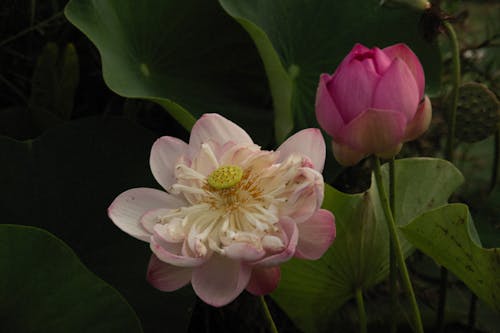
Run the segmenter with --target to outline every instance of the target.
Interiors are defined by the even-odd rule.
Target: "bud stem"
[[[397,271],[398,269],[397,264],[396,251],[394,247],[394,242],[390,238],[390,286],[391,308],[391,312],[393,315],[391,318],[390,329],[390,333],[397,333],[397,318],[396,314],[399,310],[398,302],[397,279]],[[395,200],[395,189],[396,185],[395,172],[395,160],[393,156],[389,162],[389,198],[390,208],[394,219],[396,219]]]
[[[399,238],[397,233],[396,226],[393,215],[391,211],[390,204],[387,196],[382,178],[380,163],[379,157],[373,157],[374,165],[374,174],[380,198],[381,204],[383,210],[388,224],[389,236],[394,245],[393,246],[404,288],[410,299],[411,307],[413,313],[414,331],[418,333],[422,333],[424,332],[419,309],[418,306],[413,288],[405,262],[405,259],[401,249]]]
[[[448,114],[448,135],[445,155],[447,160],[453,163],[454,157],[454,148],[456,119],[456,113],[458,104],[460,80],[461,78],[460,57],[459,44],[454,28],[448,21],[443,21],[442,24],[450,40],[452,51],[452,87],[450,108]],[[437,332],[442,332],[444,328],[444,315],[446,304],[446,296],[448,275],[447,268],[441,267],[440,299],[439,300],[437,312],[436,326]]]
[[[367,333],[367,321],[366,314],[363,297],[361,288],[357,288],[355,293],[358,311],[358,317],[360,328],[359,332],[362,333]]]
[[[278,331],[268,307],[264,297],[263,295],[261,296],[259,296],[259,297],[262,307],[264,314],[268,322],[270,332],[274,333],[278,333]]]

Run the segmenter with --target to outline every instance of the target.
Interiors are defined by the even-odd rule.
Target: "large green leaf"
[[[88,270],[69,247],[51,234],[41,229],[16,225],[0,225],[0,326],[3,332],[17,333],[66,332],[82,333],[91,331],[96,333],[123,332],[142,332],[139,321],[132,309],[119,293]]]
[[[294,118],[296,128],[316,126],[314,111],[314,99],[320,73],[325,72],[331,73],[356,42],[371,46],[383,47],[398,42],[405,42],[413,48],[424,64],[429,88],[436,90],[439,85],[440,75],[440,58],[437,46],[429,44],[420,36],[418,26],[419,14],[406,10],[398,10],[381,7],[378,1],[355,0],[343,1],[319,0],[219,0],[225,10],[239,22],[248,32],[256,44],[264,63],[271,87],[276,115],[276,133],[281,141],[293,127]]]
[[[259,143],[267,143],[273,132],[261,125],[272,120],[272,112],[269,107],[268,85],[260,59],[254,45],[243,29],[226,15],[216,1],[116,0],[99,1],[73,0],[68,3],[65,13],[70,22],[83,31],[98,48],[102,58],[104,79],[111,89],[123,96],[151,99],[161,104],[188,129],[201,114],[211,112],[220,113],[245,126]]]
[[[367,290],[387,276],[389,263],[388,256],[389,237],[377,190],[373,180],[371,188],[365,193],[352,195],[344,194],[327,185],[323,207],[332,211],[336,217],[337,235],[332,246],[319,261],[293,260],[282,266],[282,281],[273,296],[300,328],[307,332],[328,332],[329,321],[337,309],[353,296],[356,289]],[[396,215],[398,225],[405,225],[415,217],[432,208],[444,205],[451,194],[463,180],[458,170],[450,163],[444,160],[427,158],[410,158],[396,161]],[[407,240],[401,239],[405,253],[409,254],[412,249]],[[387,183],[387,165],[383,165],[383,176]]]
[[[477,238],[467,206],[462,204],[450,204],[423,214],[401,229],[408,240],[416,247],[452,272],[461,280],[479,297],[500,313],[500,248],[485,249],[478,244]]]
[[[135,187],[156,187],[148,163],[150,149],[155,137],[147,130],[126,120],[112,117],[105,117],[73,121],[48,131],[34,141],[21,142],[0,136],[0,153],[3,161],[0,165],[0,210],[2,214],[1,223],[33,225],[47,230],[63,240],[74,250],[88,268],[120,291],[136,311],[146,332],[165,332],[164,324],[169,322],[169,332],[182,332],[186,330],[190,316],[188,310],[191,306],[194,298],[190,288],[171,293],[163,293],[150,286],[145,279],[146,269],[151,252],[147,244],[137,240],[119,230],[107,217],[106,209],[115,197],[123,191]]]

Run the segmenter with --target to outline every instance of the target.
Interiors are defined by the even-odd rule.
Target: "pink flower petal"
[[[208,260],[204,257],[190,257],[181,254],[182,243],[172,243],[167,241],[157,232],[155,227],[155,232],[150,241],[150,247],[154,254],[162,261],[169,264],[181,267],[196,267],[201,265]]]
[[[326,85],[330,82],[331,78],[328,74],[321,74],[318,88],[316,94],[315,109],[316,115],[318,122],[323,129],[331,136],[336,139],[337,133],[342,126],[344,125],[344,121],[341,116],[337,107],[334,102],[330,93]]]
[[[424,99],[420,104],[416,114],[412,120],[408,124],[406,128],[406,132],[405,134],[404,141],[409,141],[413,140],[417,138],[425,132],[428,128],[430,124],[432,117],[432,106],[429,99],[426,95]]]
[[[247,291],[254,295],[259,296],[269,294],[277,288],[281,276],[280,267],[259,268],[257,267],[252,270],[252,274],[249,282],[246,288]]]
[[[344,166],[352,166],[356,164],[364,158],[367,154],[354,149],[347,145],[332,140],[332,148],[334,156],[338,163]]]
[[[265,255],[265,251],[263,249],[259,249],[252,245],[247,243],[240,242],[238,243],[234,243],[224,248],[225,254],[228,258],[236,260],[249,261],[253,261],[257,260],[261,258]]]
[[[406,116],[400,112],[391,110],[383,110],[369,109],[363,113],[342,129],[340,136],[342,139],[341,143],[348,145],[351,149],[359,152],[360,154],[367,155],[386,151],[397,145],[402,141],[406,125]]]
[[[295,257],[313,260],[319,259],[326,251],[330,246],[334,239],[336,234],[335,219],[332,213],[328,210],[320,209],[308,220],[304,223],[298,225],[299,233],[299,238],[296,250]]]
[[[324,165],[326,154],[326,146],[322,135],[319,129],[309,128],[300,131],[287,139],[277,150],[280,154],[280,162],[286,159],[290,155],[294,153],[298,153],[309,157],[315,170],[319,172],[322,172]]]
[[[150,237],[150,233],[141,226],[140,221],[142,216],[148,211],[160,208],[175,208],[179,207],[179,198],[159,190],[147,188],[134,188],[126,191],[120,194],[111,204],[108,209],[108,216],[120,229],[134,237],[144,241],[149,242]]]
[[[418,58],[410,48],[406,44],[399,44],[393,45],[383,49],[382,51],[388,56],[392,59],[399,58],[405,62],[414,77],[416,81],[419,93],[418,100],[422,99],[424,95],[425,85],[425,77],[423,69],[421,64]]]
[[[247,286],[250,278],[251,272],[250,266],[243,264],[239,261],[230,259],[226,257],[218,255],[213,255],[210,260],[203,265],[194,269],[191,282],[195,293],[207,304],[218,307],[226,305],[235,299]]]
[[[381,50],[379,48],[375,48],[371,51],[373,51],[374,59],[376,70],[379,75],[383,75],[387,70],[390,66],[392,62],[392,59],[388,56]]]
[[[347,124],[365,110],[371,107],[375,87],[379,79],[379,75],[374,72],[366,70],[361,61],[354,59],[348,64],[339,69],[333,77],[328,87],[328,89],[342,117],[343,121]]]
[[[279,223],[283,231],[288,238],[288,242],[285,248],[280,252],[269,256],[255,262],[253,264],[258,266],[269,267],[278,265],[290,259],[294,255],[298,240],[298,229],[296,224],[289,218],[286,217],[281,219]]]
[[[150,156],[150,165],[153,175],[157,181],[164,189],[168,191],[171,185],[175,183],[175,178],[174,171],[176,162],[182,154],[186,154],[188,151],[188,145],[183,141],[173,137],[165,136],[156,140],[152,148]]]
[[[176,290],[188,284],[191,278],[192,273],[192,269],[174,266],[161,261],[153,254],[149,262],[146,279],[154,287],[162,291],[167,291],[167,292]]]
[[[407,65],[401,59],[396,58],[390,67],[379,81],[374,93],[373,102],[373,108],[378,109],[394,110],[403,113],[408,121],[412,119],[416,113],[419,102],[419,94],[417,84]]]
[[[189,143],[190,149],[198,150],[204,142],[212,141],[221,145],[223,145],[227,142],[231,141],[235,143],[241,143],[252,144],[253,142],[249,135],[244,130],[234,123],[227,119],[217,114],[204,114],[194,125],[192,129]]]
[[[338,66],[334,74],[332,75],[336,75],[340,68],[343,67],[348,64],[353,60],[353,58],[357,57],[361,54],[368,52],[370,52],[370,49],[363,45],[359,43],[356,43],[348,54],[341,62]]]

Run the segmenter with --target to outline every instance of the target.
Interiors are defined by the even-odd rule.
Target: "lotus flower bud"
[[[339,163],[347,166],[356,164],[363,158],[371,154],[386,158],[391,157],[398,153],[404,142],[415,139],[428,129],[431,117],[431,105],[429,99],[424,95],[425,81],[423,69],[416,55],[405,44],[398,44],[382,49],[376,48],[370,49],[358,43],[340,64],[334,74],[321,74],[316,96],[316,114],[319,124],[332,138],[332,145],[334,154]]]

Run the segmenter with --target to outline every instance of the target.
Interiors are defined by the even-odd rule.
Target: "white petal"
[[[175,208],[179,207],[180,199],[165,192],[154,189],[146,188],[136,188],[124,192],[117,197],[108,208],[108,215],[113,222],[122,230],[134,237],[144,241],[149,242],[150,238],[150,233],[140,225],[141,217],[147,212],[154,209],[165,208]]]
[[[174,173],[175,165],[180,156],[188,153],[188,145],[183,141],[173,137],[165,136],[156,140],[152,148],[150,156],[150,165],[152,173],[157,181],[165,190],[169,190],[171,185],[175,183],[175,177]]]

